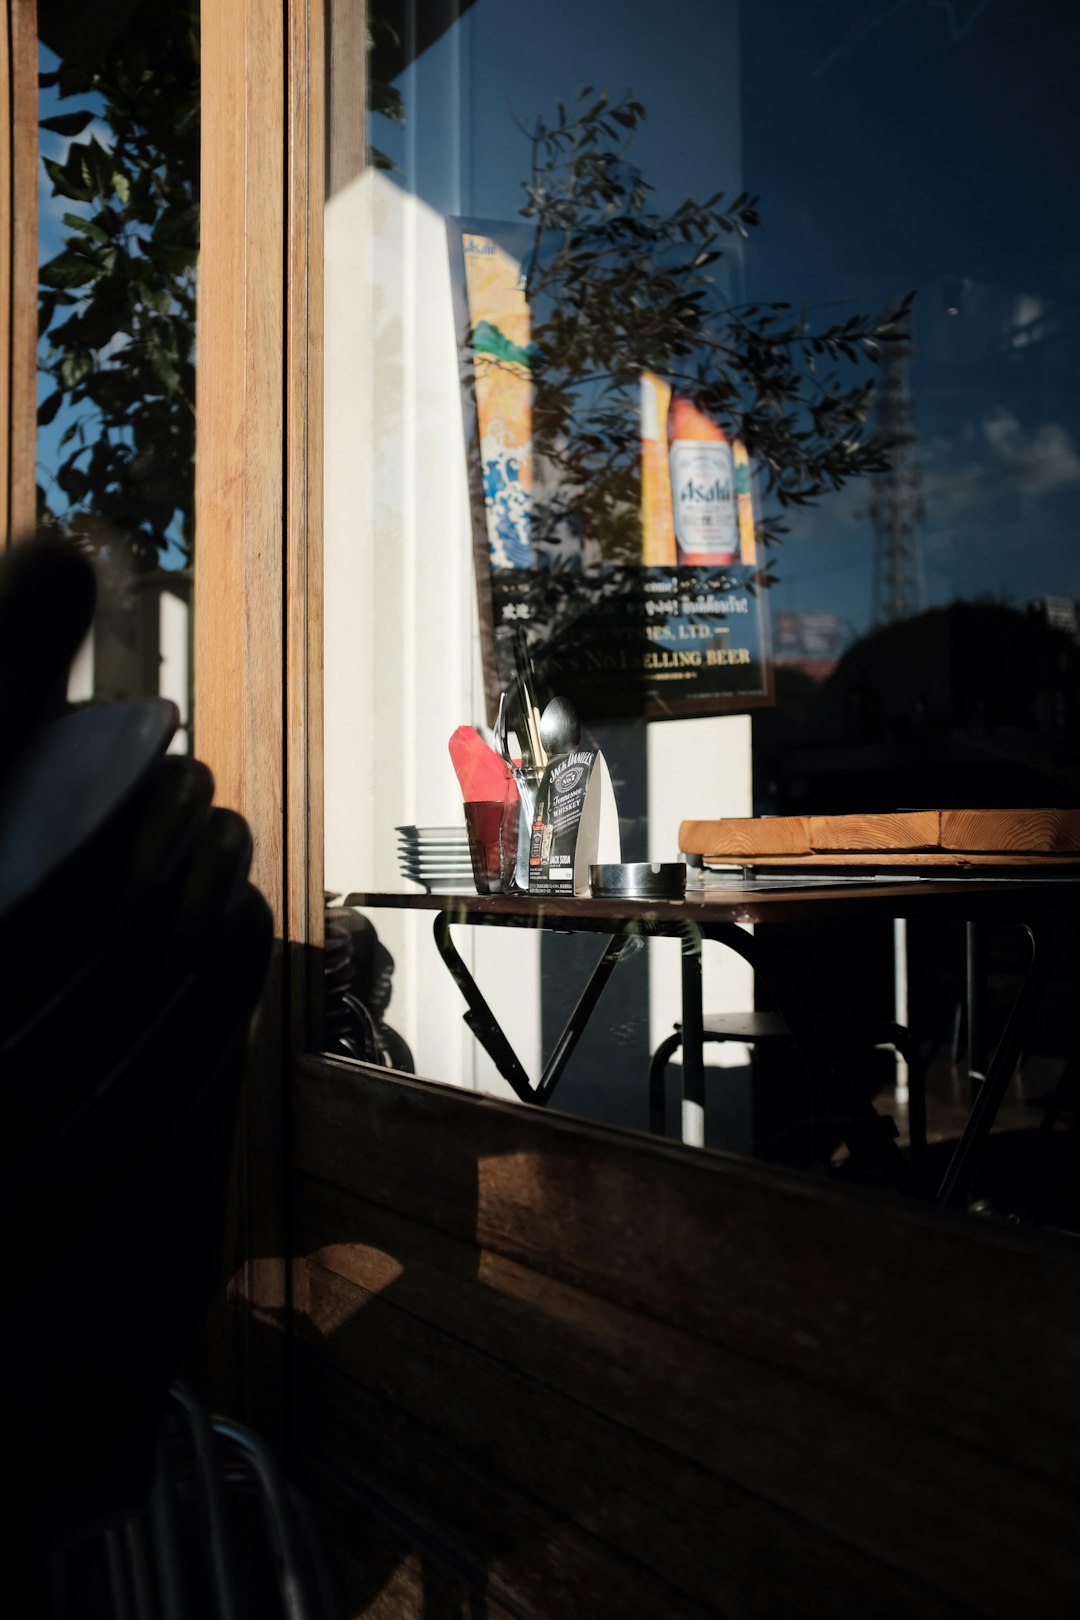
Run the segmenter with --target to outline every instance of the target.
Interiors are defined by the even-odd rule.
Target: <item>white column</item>
[[[752,815],[751,719],[747,714],[655,722],[647,727],[649,860],[670,861],[678,857],[678,825],[685,819]],[[746,962],[718,946],[706,944],[703,954],[703,1007],[708,1014],[752,1010],[754,1003],[753,973]],[[650,943],[650,1047],[653,1051],[681,1016],[679,949],[677,942],[653,939]],[[746,1046],[724,1041],[705,1044],[705,1062],[720,1066],[742,1066],[749,1060]]]

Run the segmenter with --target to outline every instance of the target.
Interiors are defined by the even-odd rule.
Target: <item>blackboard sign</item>
[[[575,405],[587,404],[576,425],[543,454],[534,431],[536,389],[531,342],[534,315],[525,286],[530,237],[523,227],[459,218],[448,221],[468,454],[476,571],[489,719],[493,719],[499,691],[513,682],[515,637],[523,632],[541,682],[595,721],[637,715],[656,718],[738,711],[773,701],[764,578],[756,554],[752,468],[743,445],[658,374],[641,371],[639,399],[612,428],[612,408],[599,381],[594,396],[608,439],[602,442],[589,428],[587,390],[576,380]],[[620,447],[630,471],[613,485],[606,506],[585,498],[565,472],[586,465],[595,441]]]

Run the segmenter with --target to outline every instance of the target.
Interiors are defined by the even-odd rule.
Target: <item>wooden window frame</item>
[[[245,1096],[238,1157],[233,1244],[237,1257],[211,1356],[222,1398],[232,1409],[276,1429],[285,1410],[291,1281],[290,1172],[292,1059],[306,1042],[310,976],[321,961],[323,901],[321,771],[322,661],[322,453],[323,8],[320,0],[202,0],[202,179],[197,398],[195,625],[195,751],[214,771],[217,800],[242,812],[256,844],[253,878],[272,906],[278,950]]]
[[[37,194],[38,127],[37,0],[8,0],[4,27],[0,35],[0,378],[0,531],[5,546],[33,529],[36,513],[36,387],[38,211]]]

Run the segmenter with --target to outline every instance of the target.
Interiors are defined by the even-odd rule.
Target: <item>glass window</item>
[[[1058,206],[1077,178],[1062,60],[1075,43],[1077,19],[1068,5],[1043,6],[1033,28],[1010,3],[910,4],[855,18],[843,3],[804,7],[776,3],[743,8],[744,134],[748,182],[760,196],[765,226],[747,245],[747,293],[761,299],[796,296],[817,311],[872,309],[910,288],[909,342],[888,352],[876,376],[870,419],[894,440],[887,472],[855,481],[798,513],[774,562],[778,705],[755,726],[755,775],[760,809],[881,807],[946,801],[979,805],[1075,803],[1076,608],[1080,585],[1070,542],[1080,498],[1076,388],[1078,264],[1076,226]]]
[[[326,378],[326,883],[329,899],[327,1045],[456,1084],[513,1095],[463,1017],[462,992],[431,943],[432,915],[371,897],[475,888],[450,740],[462,725],[499,749],[499,695],[506,693],[510,758],[536,756],[535,717],[557,696],[577,710],[581,752],[601,751],[614,789],[623,862],[676,863],[684,819],[1077,805],[1077,575],[1070,540],[1080,501],[1076,375],[1078,257],[1068,85],[1079,25],[1071,6],[1041,7],[1038,26],[1006,0],[915,1],[860,13],[842,0],[701,0],[664,11],[623,0],[356,5],[331,6]],[[813,933],[775,930],[776,952],[814,1000],[843,995],[879,1020],[903,1012],[931,1061],[931,1134],[953,1131],[965,1056],[962,1022],[964,928],[830,922]],[[619,963],[554,1094],[554,1106],[619,1125],[648,1128],[650,1057],[681,1015],[679,943],[657,938]],[[538,1076],[601,944],[589,934],[461,925],[453,937],[526,1071]],[[834,1168],[843,1158],[798,1065],[738,1041],[707,1043],[706,1142],[778,1162]],[[710,944],[704,962],[706,1012],[746,1015],[764,995],[739,956]],[[864,1085],[907,1133],[904,1067],[877,1053]],[[1049,1039],[1025,1071],[1052,1086],[1064,1052]],[[1016,952],[1001,946],[994,973],[1015,986]],[[507,877],[507,828],[487,839]]]
[[[187,749],[190,732],[190,615],[194,537],[196,287],[199,232],[199,103],[198,4],[68,4],[39,0],[40,82],[39,312],[37,469],[39,522],[76,538],[94,556],[99,580],[99,607],[94,633],[73,671],[70,696],[80,702],[159,692],[178,702],[183,724],[172,746]]]

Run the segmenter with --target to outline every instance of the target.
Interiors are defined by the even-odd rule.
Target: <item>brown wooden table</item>
[[[896,1187],[910,1188],[911,1174],[896,1144],[892,1124],[853,1091],[825,1040],[816,1012],[804,1002],[791,975],[780,972],[768,941],[768,924],[903,918],[1015,924],[1023,929],[1031,942],[1031,960],[937,1197],[944,1203],[963,1202],[974,1154],[989,1131],[1020,1056],[1055,954],[1055,942],[1080,896],[1080,870],[1073,868],[1027,873],[1013,866],[1008,877],[966,875],[942,876],[938,866],[921,878],[913,861],[911,874],[830,878],[824,874],[730,879],[709,873],[680,900],[664,901],[383,891],[350,893],[345,903],[366,909],[394,908],[433,912],[436,945],[468,1005],[465,1019],[519,1098],[546,1106],[612,971],[630,940],[644,936],[680,938],[683,1042],[684,1141],[704,1144],[704,1080],[701,966],[702,942],[712,940],[739,954],[762,980],[807,1060],[812,1080],[826,1108],[843,1126],[844,1139],[853,1157],[876,1165]],[[537,1083],[533,1085],[453,943],[450,929],[460,924],[602,933],[608,941]]]

